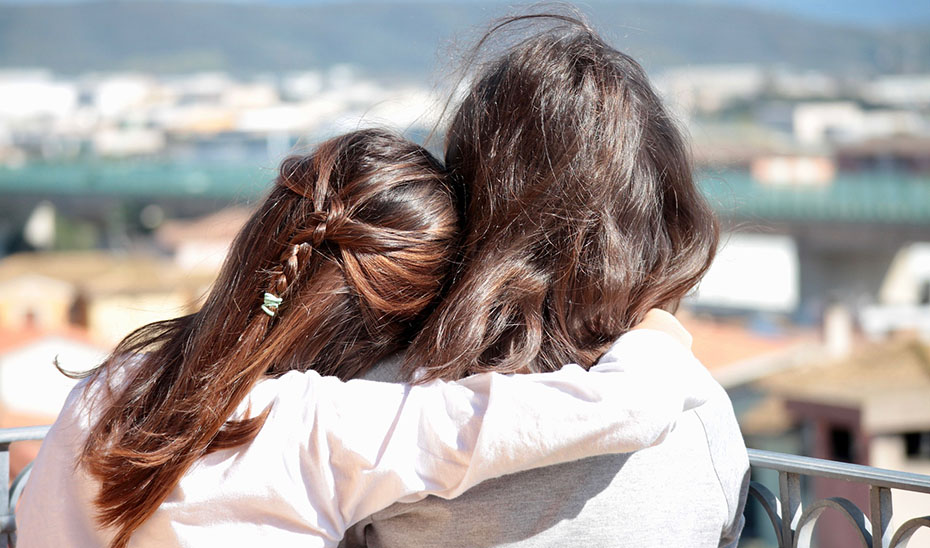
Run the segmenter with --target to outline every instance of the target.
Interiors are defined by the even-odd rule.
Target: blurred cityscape
[[[894,62],[859,70],[818,68],[783,62],[740,62],[647,64],[655,84],[691,135],[699,183],[722,220],[724,232],[718,258],[697,292],[683,304],[679,316],[694,336],[696,354],[731,393],[748,446],[930,474],[930,65]],[[440,112],[454,86],[429,85],[427,77],[389,74],[360,65],[334,63],[281,72],[97,70],[76,73],[48,68],[0,67],[0,427],[51,423],[72,383],[53,367],[56,356],[62,368],[77,371],[95,366],[127,332],[145,323],[194,311],[212,282],[230,242],[274,177],[276,164],[289,152],[310,150],[319,139],[363,126],[386,125],[421,141],[439,127],[432,149],[441,150]],[[868,508],[868,492],[851,484],[822,481],[807,487],[816,496],[840,494]],[[896,521],[928,513],[928,496],[895,492]],[[34,447],[13,453],[14,469],[30,458]],[[820,546],[847,546],[841,532]],[[767,529],[750,519],[747,538]],[[930,545],[930,537],[920,532],[911,545]]]

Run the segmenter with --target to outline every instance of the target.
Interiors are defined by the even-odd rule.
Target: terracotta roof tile
[[[102,346],[96,342],[88,331],[74,326],[68,326],[63,328],[45,329],[37,327],[15,328],[0,328],[0,355],[7,353],[48,337],[60,337],[94,346]]]
[[[693,337],[692,351],[709,370],[717,370],[763,356],[784,352],[796,347],[819,341],[819,334],[815,331],[790,328],[771,334],[760,333],[751,329],[739,322],[710,319],[680,312],[677,317]]]

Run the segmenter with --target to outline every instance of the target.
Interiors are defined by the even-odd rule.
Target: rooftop
[[[720,216],[741,219],[762,219],[780,221],[801,221],[930,225],[930,178],[893,173],[841,174],[829,185],[763,185],[754,180],[748,172],[729,171],[703,174],[699,176],[700,186]]]
[[[19,167],[0,166],[0,193],[40,194],[44,195],[137,196],[155,196],[174,197],[199,196],[232,199],[245,199],[254,197],[266,191],[275,174],[275,169],[249,165],[236,165],[193,163],[189,164],[148,161],[102,162],[47,164],[37,163]]]
[[[818,360],[771,374],[756,384],[777,397],[788,399],[862,409],[863,426],[872,433],[902,431],[911,428],[923,431],[930,423],[930,351],[930,346],[916,338],[904,337],[882,342],[864,342],[855,347],[847,357],[829,360]]]
[[[67,339],[90,346],[98,347],[99,343],[84,329],[72,326],[64,326],[54,329],[47,329],[36,327],[6,328],[0,328],[0,357],[7,353],[21,348],[46,338]],[[20,424],[7,424],[3,422],[4,413],[0,409],[0,427],[21,426]]]
[[[840,174],[831,184],[822,186],[776,186],[759,184],[745,171],[701,172],[698,177],[700,186],[720,216],[741,219],[763,219],[781,221],[799,221],[930,224],[930,177],[893,173]],[[265,193],[275,176],[275,169],[271,166],[160,162],[149,160],[122,162],[100,162],[67,164],[29,164],[18,168],[0,167],[0,194],[77,195],[131,197],[207,197],[238,201],[252,199]]]
[[[39,276],[69,283],[89,294],[110,294],[173,291],[179,289],[199,289],[213,281],[213,275],[197,275],[179,268],[169,261],[146,255],[119,255],[102,251],[74,251],[50,253],[20,253],[4,257],[0,264],[0,284],[26,276]]]

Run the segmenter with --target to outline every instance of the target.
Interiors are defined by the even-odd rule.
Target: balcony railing
[[[0,547],[14,547],[16,543],[15,507],[28,478],[31,467],[31,463],[19,474],[11,484],[6,480],[10,473],[10,444],[14,442],[43,439],[49,430],[50,426],[35,426],[18,428],[0,429],[0,479],[4,480],[0,482]]]
[[[749,450],[751,467],[778,470],[778,496],[758,482],[751,482],[748,494],[762,505],[774,528],[779,548],[810,548],[814,530],[819,518],[828,510],[836,511],[850,522],[863,548],[903,548],[921,527],[930,527],[930,515],[907,520],[896,529],[891,527],[893,512],[891,488],[930,494],[930,476],[812,458],[758,450]],[[817,500],[803,509],[800,482],[801,476],[837,479],[869,485],[869,515],[849,500],[841,497],[833,497]]]
[[[757,500],[765,511],[772,523],[779,548],[810,548],[814,529],[821,515],[828,510],[835,511],[849,520],[864,548],[904,548],[914,533],[922,527],[930,527],[930,515],[908,520],[895,529],[891,527],[893,511],[890,488],[930,494],[930,476],[765,451],[749,449],[751,467],[778,471],[778,495],[758,482],[751,482],[748,495]],[[846,498],[832,497],[818,500],[803,508],[800,482],[801,476],[839,479],[868,485],[870,493],[869,515]],[[15,546],[15,507],[30,472],[30,465],[9,485],[4,481],[0,482],[0,546]],[[20,441],[43,439],[48,432],[49,426],[0,429],[0,473],[9,478],[9,444]]]

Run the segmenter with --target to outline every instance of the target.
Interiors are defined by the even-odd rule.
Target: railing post
[[[777,470],[779,474],[779,490],[778,497],[782,511],[781,521],[772,519],[778,529],[779,546],[787,548],[808,548],[819,516],[825,511],[837,512],[848,519],[857,530],[861,546],[872,548],[902,548],[918,529],[930,527],[930,516],[919,517],[907,521],[895,531],[892,524],[893,512],[891,489],[900,489],[912,492],[930,494],[930,475],[882,469],[855,464],[837,462],[807,457],[750,449],[749,454],[751,466]],[[870,490],[870,510],[869,515],[847,499],[839,497],[831,497],[811,502],[806,510],[802,513],[799,479],[802,475],[811,477],[836,479],[866,484]],[[766,508],[772,506],[763,494],[758,496]]]
[[[870,487],[870,515],[872,538],[872,548],[889,548],[891,539],[893,532],[891,525],[893,509],[890,489],[883,487],[872,485]]]
[[[14,428],[0,429],[0,473],[2,477],[0,483],[0,548],[6,548],[15,546],[16,539],[15,504],[23,487],[23,474],[14,481],[12,489],[13,493],[11,498],[11,486],[9,481],[10,471],[10,446],[13,442],[29,440],[43,440],[49,430],[50,426],[31,426]]]
[[[779,497],[781,502],[782,516],[782,533],[781,538],[784,544],[781,548],[792,548],[801,514],[802,514],[802,508],[800,486],[800,476],[797,474],[783,471],[779,471]]]
[[[9,487],[9,481],[10,465],[9,456],[10,442],[0,443],[0,476],[0,508],[0,547],[7,548],[10,544],[10,533],[15,530],[15,520],[13,510],[10,506]]]

